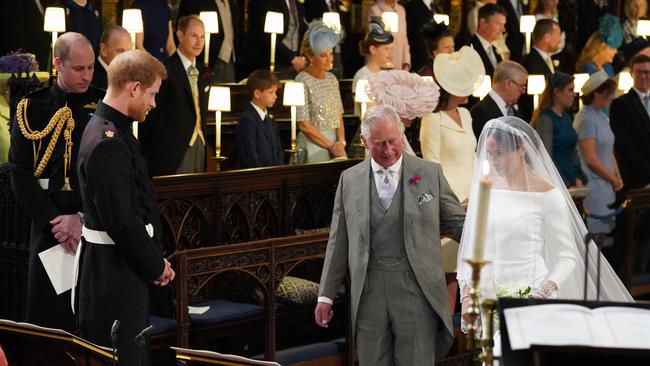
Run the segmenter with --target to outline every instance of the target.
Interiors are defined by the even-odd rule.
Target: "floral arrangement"
[[[525,298],[529,297],[532,293],[532,288],[529,286],[522,286],[521,284],[513,283],[508,283],[499,289],[496,293],[496,298],[504,297],[511,298]],[[495,309],[494,312],[494,329],[499,329],[500,325],[500,321],[498,313]]]
[[[35,55],[30,53],[22,52],[23,50],[13,51],[4,56],[0,57],[0,73],[30,73],[39,69],[39,65],[35,58]]]
[[[380,105],[388,105],[394,108],[400,117],[411,120],[433,111],[437,105],[440,94],[438,85],[424,80],[418,75],[402,70],[393,70],[391,71],[381,71],[369,79],[369,93],[375,104]]]
[[[619,48],[623,42],[624,38],[623,30],[617,17],[611,14],[604,14],[598,21],[599,25],[598,29],[600,36],[601,40],[606,43],[609,47],[614,48]]]

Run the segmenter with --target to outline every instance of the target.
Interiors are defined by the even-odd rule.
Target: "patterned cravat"
[[[397,187],[397,183],[396,172],[389,169],[381,169],[377,171],[377,172],[380,177],[378,195],[381,203],[383,207],[387,210],[390,206]]]
[[[201,139],[202,142],[205,146],[205,140],[201,126],[201,117],[199,103],[198,80],[199,71],[194,65],[190,65],[187,70],[190,85],[194,104],[194,108],[196,117],[195,122],[195,127],[191,138],[188,146],[193,146],[196,141],[197,137]]]
[[[514,108],[510,105],[506,105],[507,116],[513,116],[515,115],[514,111]]]
[[[642,100],[643,104],[644,107],[649,114],[650,114],[650,94],[645,94]]]

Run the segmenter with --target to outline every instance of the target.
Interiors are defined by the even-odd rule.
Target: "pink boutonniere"
[[[409,178],[409,183],[412,184],[416,184],[422,179],[421,176],[417,175],[413,175],[413,176]]]

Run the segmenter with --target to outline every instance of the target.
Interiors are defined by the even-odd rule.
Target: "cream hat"
[[[464,45],[459,51],[449,54],[437,54],[434,60],[433,67],[435,79],[442,89],[453,95],[461,97],[472,95],[476,82],[480,76],[485,74],[485,69],[478,53],[472,48]]]
[[[591,93],[595,90],[610,78],[608,74],[603,69],[591,75],[587,81],[582,85],[581,91],[583,95],[587,95]]]

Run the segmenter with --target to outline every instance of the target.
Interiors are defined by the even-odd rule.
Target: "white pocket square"
[[[418,199],[418,205],[422,205],[432,200],[433,198],[434,197],[430,194],[425,193],[425,194],[420,195]]]

